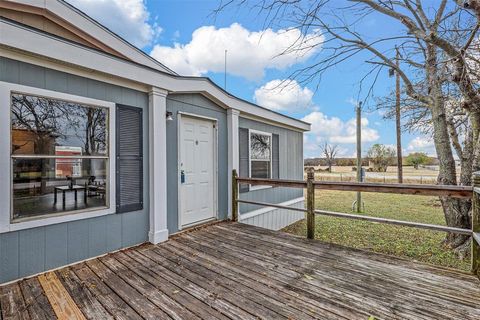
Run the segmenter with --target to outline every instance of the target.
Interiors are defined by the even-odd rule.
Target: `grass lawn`
[[[451,251],[443,247],[441,243],[445,233],[414,228],[374,223],[369,222],[322,216],[317,216],[315,238],[324,241],[355,248],[371,250],[377,252],[438,265],[466,270],[470,268],[469,258],[463,261],[457,259]],[[439,200],[435,197],[370,193],[362,193],[365,206],[365,215],[408,221],[444,225],[445,222]],[[316,190],[316,208],[333,211],[352,213],[352,203],[356,198],[356,192]],[[303,220],[287,227],[283,231],[299,235],[306,236],[306,222]]]

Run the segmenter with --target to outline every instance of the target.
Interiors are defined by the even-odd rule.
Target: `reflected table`
[[[71,186],[59,186],[54,188],[54,202],[56,205],[57,201],[57,194],[60,190],[62,193],[62,204],[65,209],[66,202],[65,201],[66,196],[66,192],[70,192],[68,191],[74,192],[74,196],[75,202],[76,204],[78,197],[78,190],[83,191],[84,195],[84,202],[86,205],[87,201],[87,196],[86,187],[84,186],[78,185],[75,185]]]

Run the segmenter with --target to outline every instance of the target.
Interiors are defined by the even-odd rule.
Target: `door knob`
[[[185,174],[184,170],[181,170],[181,182],[182,184],[185,183]]]

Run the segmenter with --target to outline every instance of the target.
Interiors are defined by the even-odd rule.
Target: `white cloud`
[[[316,142],[327,141],[336,144],[352,144],[356,143],[356,121],[354,118],[347,121],[346,122],[337,117],[330,117],[319,111],[314,111],[303,118],[302,120],[311,123],[311,132],[316,138]],[[373,142],[379,139],[378,131],[369,127],[368,128],[369,122],[367,118],[362,118],[362,143],[369,142]]]
[[[269,82],[254,91],[254,99],[258,105],[277,111],[290,111],[301,110],[312,106],[312,102],[313,92],[306,87],[302,88],[295,80],[282,80],[277,79]]]
[[[356,123],[355,119],[344,121],[337,117],[330,117],[319,111],[313,111],[301,120],[311,123],[311,131],[304,135],[304,154],[308,157],[317,157],[321,155],[320,145],[325,142],[339,145],[339,151],[338,155],[344,157],[354,157],[356,154],[352,147],[356,142]],[[377,141],[380,138],[377,130],[373,129],[368,126],[369,122],[367,118],[362,118],[362,143],[369,143]]]
[[[152,56],[173,70],[183,75],[202,75],[208,72],[223,72],[225,51],[228,50],[227,59],[227,69],[229,74],[244,77],[250,80],[260,80],[264,75],[266,69],[275,69],[282,70],[307,59],[320,49],[320,45],[323,41],[323,36],[317,33],[308,34],[301,40],[303,36],[299,29],[280,30],[276,31],[269,29],[257,32],[250,31],[238,23],[234,23],[228,27],[218,29],[214,26],[202,26],[193,32],[191,42],[184,44],[175,43],[173,47],[156,45],[151,52]],[[295,50],[286,51],[290,46],[298,44]],[[312,48],[312,45],[319,45]]]
[[[417,136],[410,141],[407,147],[407,151],[408,153],[419,152],[427,153],[428,155],[435,156],[436,154],[434,143],[432,138],[431,137],[423,136]]]
[[[66,0],[70,3],[104,25],[108,28],[136,46],[142,48],[152,43],[162,30],[156,23],[149,25],[149,13],[143,0]]]

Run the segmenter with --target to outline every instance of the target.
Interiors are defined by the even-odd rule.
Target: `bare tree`
[[[374,85],[382,68],[393,69],[400,77],[404,85],[402,107],[410,109],[402,115],[409,118],[405,125],[431,133],[440,165],[437,183],[447,185],[470,185],[473,170],[480,170],[480,95],[475,75],[480,68],[480,51],[475,49],[480,17],[480,4],[475,0],[468,1],[469,8],[464,10],[463,1],[441,0],[429,3],[425,9],[423,0],[350,0],[345,2],[322,0],[266,0],[236,2],[230,1],[222,2],[217,13],[229,5],[248,6],[264,17],[266,26],[276,26],[284,29],[299,28],[304,34],[281,54],[304,53],[306,45],[312,50],[321,45],[322,49],[309,63],[294,71],[290,76],[301,83],[319,83],[325,71],[355,56],[370,55],[365,61],[372,69],[365,75],[359,75],[360,86],[370,80],[370,86],[364,95],[366,100],[372,93]],[[471,201],[441,198],[442,205],[447,225],[462,228],[470,228],[469,212],[471,208]],[[375,15],[383,16],[403,27],[398,33],[387,35],[376,30],[362,28],[362,21],[373,19]],[[463,256],[469,245],[469,237],[460,235],[448,234],[444,242]],[[459,156],[461,163],[460,181],[457,177],[454,152]],[[318,34],[324,41],[313,41],[306,34]],[[399,50],[398,65],[395,58],[395,47]],[[454,90],[457,95],[449,96]],[[406,99],[411,103],[406,107]],[[476,15],[471,14],[468,10],[472,10]]]
[[[334,165],[338,152],[338,145],[334,145],[327,143],[329,142],[325,142],[321,145],[321,149],[324,156],[325,157],[329,172],[332,172],[332,166]]]

